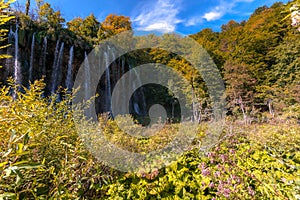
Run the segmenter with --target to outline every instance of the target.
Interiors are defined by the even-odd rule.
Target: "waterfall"
[[[127,82],[125,83],[126,80],[124,80],[120,83],[122,83],[120,86],[119,91],[114,91],[115,93],[113,94],[117,96],[114,97],[115,105],[119,106],[118,107],[118,114],[123,114],[121,115],[128,114],[127,111],[126,106],[128,109],[128,102],[124,102],[123,98],[126,92],[126,84],[128,87],[128,83]],[[115,70],[114,71],[116,72],[113,77],[114,78],[112,82],[115,82],[112,84],[117,84],[118,80],[119,82],[120,80],[125,73],[125,57],[118,59],[118,64],[119,64]],[[114,114],[116,114],[115,112]]]
[[[65,82],[68,91],[71,91],[73,86],[73,76],[72,69],[73,65],[72,67],[74,52],[74,47],[73,45],[70,49],[69,54],[69,58],[67,71],[66,84]]]
[[[61,84],[62,75],[62,71],[63,57],[64,46],[64,42],[63,41],[60,48],[57,64],[57,68],[56,66],[57,72],[57,87],[60,83]]]
[[[47,48],[47,37],[44,37],[43,43],[42,56],[42,76],[46,75],[46,64]]]
[[[55,93],[56,90],[61,81],[61,71],[63,56],[64,42],[61,43],[61,45],[60,50],[59,47],[59,42],[58,40],[56,46],[55,50],[55,54],[53,66],[52,71],[51,83],[52,81],[51,90],[51,94]],[[59,49],[59,51],[57,50]]]
[[[141,110],[140,114],[143,115],[147,114],[146,113],[146,103],[145,96],[144,92],[143,87],[141,87],[140,90],[140,97],[135,97],[140,100],[141,100],[141,106],[140,106],[142,110]],[[142,86],[141,82],[139,74],[138,75],[136,71],[133,67],[133,70],[135,74],[136,78],[137,76],[137,81],[138,85]]]
[[[6,71],[5,78],[6,78],[12,74],[13,72],[13,67],[14,65],[13,60],[14,59],[9,58],[5,59],[5,67]],[[11,26],[10,29],[10,30],[8,34],[8,44],[12,44],[12,43],[15,38],[14,32],[13,31]],[[9,55],[13,55],[13,50],[12,46],[9,46],[7,49],[7,50],[6,54]]]
[[[15,49],[14,66],[14,74],[15,84],[19,85],[20,83],[21,85],[21,71],[18,61],[18,51],[19,53],[18,46],[18,24],[16,24],[16,31],[14,32],[15,42]]]
[[[18,91],[20,87],[19,86],[21,83],[21,78],[22,80],[21,73],[21,69],[18,62],[18,52],[19,54],[18,45],[18,23],[16,23],[16,29],[14,33],[11,28],[9,34],[9,39],[10,37],[14,37],[15,42],[14,49],[15,47],[14,62],[14,79],[16,86],[17,84],[17,89]],[[12,95],[15,100],[17,98],[16,93],[16,91],[13,91]]]
[[[142,115],[140,107],[138,103],[140,97],[139,96],[138,92],[135,90],[133,94],[133,108],[135,112],[139,115]],[[129,70],[132,70],[132,72],[129,73],[132,73],[133,71],[134,78],[133,77],[132,75],[130,79],[130,80],[132,83],[132,87],[135,88],[136,88],[137,79],[135,78],[137,78],[135,69],[134,68]]]
[[[29,82],[33,81],[32,78],[33,69],[34,53],[35,36],[36,33],[33,33],[32,40],[31,48],[30,61],[29,76]]]
[[[8,36],[9,38],[14,37],[15,33],[13,31],[11,26],[10,25],[10,30],[8,34]]]
[[[54,55],[53,67],[52,68],[51,84],[51,94],[53,94],[55,92],[56,88],[57,71],[57,62],[59,51],[59,39],[56,44]]]
[[[144,94],[143,89],[141,87],[139,92],[134,92],[133,97],[133,108],[136,113],[141,116],[146,115],[146,103]],[[136,71],[134,67],[133,69],[130,65],[129,67],[130,73],[130,80],[134,88],[137,86],[135,85],[141,86],[141,81],[139,75]]]
[[[100,68],[105,66],[105,71],[103,74],[101,84],[101,91],[103,92],[101,95],[99,111],[104,112],[108,112],[112,115],[112,88],[116,87],[118,83],[122,84],[117,86],[119,91],[114,90],[114,106],[117,106],[117,110],[113,110],[118,112],[113,115],[135,114],[141,116],[146,116],[147,114],[146,98],[145,97],[143,88],[140,87],[142,83],[138,73],[132,66],[127,66],[126,62],[125,57],[121,57],[116,60],[116,55],[112,47],[106,46],[106,50],[103,51],[100,63]],[[124,102],[124,97],[130,87],[133,88],[137,87],[138,91],[134,91],[133,95],[129,102]],[[126,74],[126,80],[121,78]],[[111,60],[114,63],[110,63]],[[122,82],[118,82],[122,80]]]
[[[119,97],[119,98],[120,103],[118,104],[122,106],[120,106],[121,108],[121,114],[126,114],[126,107],[127,105],[128,107],[127,102],[124,102],[120,99],[123,97]],[[121,60],[121,68],[120,79],[125,73],[125,56],[124,59]],[[122,91],[118,93],[123,94],[121,93],[125,92],[126,85],[124,84],[126,84],[124,80],[122,83],[121,90]]]
[[[108,63],[108,58],[109,54],[106,52],[104,52],[105,59],[105,63],[106,71],[105,69],[106,75],[106,81],[107,79],[106,85],[106,89],[105,87],[106,93],[106,105],[107,111],[111,112],[111,84],[110,73],[109,64],[111,63]],[[110,49],[108,46],[108,50],[110,51]]]
[[[87,54],[85,51],[84,58],[84,79],[85,77],[84,82],[84,90],[85,92],[84,91],[85,100],[89,100],[91,98],[90,93],[90,67]]]

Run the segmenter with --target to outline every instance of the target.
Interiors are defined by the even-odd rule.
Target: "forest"
[[[13,1],[1,0],[0,5],[0,194],[0,199],[147,199],[300,199],[300,19],[300,0],[294,0],[286,4],[279,2],[257,8],[246,21],[238,22],[230,19],[218,32],[208,28],[184,37],[169,33],[163,34],[135,35],[130,17],[110,13],[102,22],[92,14],[84,18],[78,17],[66,22],[61,13],[44,0],[28,1],[22,6]],[[143,81],[138,66],[152,62],[153,69],[143,73],[158,83],[139,86]],[[185,80],[175,78],[164,70],[163,65],[171,68]],[[165,110],[163,121],[160,115],[153,116],[152,106],[160,104],[155,112],[160,114],[161,107]],[[96,121],[89,119],[91,109],[95,113]],[[128,73],[129,82],[118,81]],[[125,153],[114,152],[114,146],[123,149]],[[113,114],[115,104],[120,115]],[[159,79],[166,80],[164,84],[158,85]],[[115,88],[121,88],[122,92],[114,93]],[[128,94],[134,87],[138,88],[134,93]],[[132,167],[128,171],[127,164]],[[141,155],[135,159],[134,155]]]

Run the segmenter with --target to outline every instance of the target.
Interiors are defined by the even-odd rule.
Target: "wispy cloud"
[[[226,14],[232,12],[232,9],[239,3],[249,3],[255,1],[253,0],[234,0],[232,1],[221,1],[219,5],[214,8],[210,11],[204,14],[203,17],[205,19],[208,21],[212,21],[217,20],[221,18]]]
[[[195,25],[203,23],[204,20],[203,19],[201,16],[194,16],[192,17],[186,21],[185,26],[195,26]]]
[[[235,0],[231,1],[225,0],[220,0],[220,3],[216,6],[207,12],[202,15],[200,15],[194,16],[187,20],[185,24],[187,26],[194,26],[202,23],[206,20],[207,21],[214,21],[222,18],[222,17],[228,13],[230,13],[234,12],[233,10],[237,5],[239,3],[250,3],[256,0]]]
[[[151,4],[147,5],[145,5],[141,8],[140,9],[140,13],[135,17],[133,17],[133,23],[135,23],[138,30],[151,31],[157,31],[165,33],[172,32],[176,29],[176,25],[183,21],[177,17],[178,13],[179,15],[180,1],[162,0],[157,0],[155,1],[151,1]]]

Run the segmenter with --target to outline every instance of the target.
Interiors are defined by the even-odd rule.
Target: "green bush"
[[[43,97],[43,90],[45,85],[42,81],[38,81],[30,86],[30,90],[24,88],[25,93],[16,92],[16,100],[10,94],[12,90],[16,91],[16,87],[3,87],[0,91],[0,200],[7,197],[10,199],[28,199],[37,198],[41,199],[56,198],[68,199],[73,198],[97,195],[101,195],[99,191],[102,185],[110,181],[111,177],[110,169],[107,171],[105,167],[97,162],[85,148],[82,142],[78,136],[73,122],[72,111],[70,107],[71,96],[66,93],[63,101],[56,101],[57,97],[56,94],[48,98]]]
[[[240,131],[236,126],[234,131],[227,130],[226,139],[210,151],[205,153],[202,153],[195,149],[187,153],[171,165],[165,168],[148,173],[134,174],[127,174],[121,177],[114,183],[107,186],[106,199],[296,199],[300,197],[300,165],[299,158],[300,130],[298,126],[292,126],[279,128],[278,126],[264,125],[257,127],[244,127]]]
[[[293,124],[286,124],[274,125],[266,124],[246,126],[228,125],[224,131],[224,139],[213,148],[205,152],[197,150],[208,126],[205,124],[199,125],[197,137],[192,144],[194,148],[185,153],[169,166],[160,169],[154,166],[150,171],[142,169],[137,173],[122,173],[105,166],[94,158],[85,146],[83,141],[93,140],[94,136],[87,134],[77,135],[73,114],[77,116],[76,120],[82,120],[84,126],[90,123],[81,116],[80,109],[77,114],[71,108],[72,95],[64,94],[64,100],[57,101],[58,96],[43,97],[43,89],[45,85],[42,81],[38,81],[30,86],[30,90],[24,88],[24,92],[16,92],[15,99],[11,95],[12,91],[17,91],[17,87],[3,87],[0,91],[0,199],[300,199],[300,132],[299,125]],[[142,139],[128,136],[120,129],[115,121],[101,117],[100,121],[106,137],[110,142],[134,152],[145,153],[156,149],[169,142],[177,128],[177,124],[164,126],[155,136],[148,139]],[[130,130],[139,129],[140,125],[127,123],[133,119],[126,117],[118,119],[119,123],[123,123],[123,128]],[[190,127],[184,126],[184,130],[188,133]]]

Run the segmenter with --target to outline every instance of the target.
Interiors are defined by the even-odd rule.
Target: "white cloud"
[[[208,21],[213,21],[219,19],[224,15],[223,11],[210,11],[212,12],[205,13],[203,17],[205,19]]]
[[[138,28],[139,30],[152,31],[159,31],[164,33],[173,32],[175,30],[175,26],[167,23],[157,22],[158,23],[154,23],[149,25],[145,27],[142,27]]]
[[[217,20],[221,18],[228,13],[232,13],[234,6],[235,8],[238,3],[250,3],[256,0],[239,0],[227,1],[221,0],[218,6],[215,7],[211,10],[203,15],[202,18],[208,21],[212,21]]]
[[[176,25],[181,22],[183,21],[179,19],[178,20],[177,16],[179,12],[179,1],[163,0],[156,0],[155,2],[151,1],[151,4],[140,8],[140,13],[135,17],[133,17],[133,23],[136,23],[136,26],[138,30],[152,31],[157,31],[165,33],[172,32],[176,29]]]

